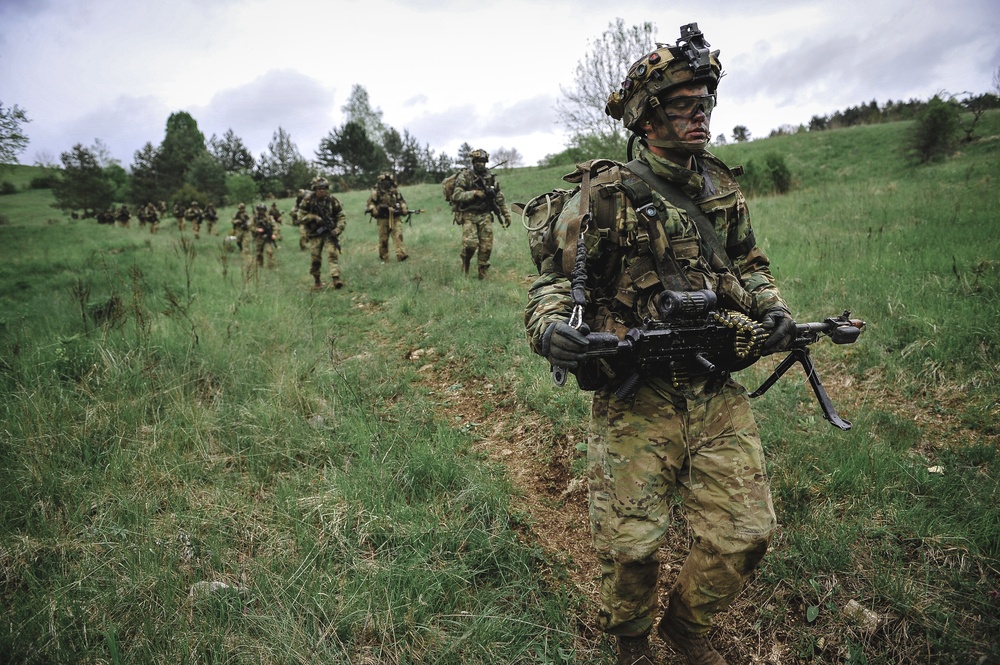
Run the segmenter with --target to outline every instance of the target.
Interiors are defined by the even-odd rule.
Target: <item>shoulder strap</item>
[[[711,266],[716,270],[726,269],[735,274],[734,267],[719,239],[713,224],[695,202],[672,183],[655,175],[645,163],[637,158],[625,164],[626,168],[675,207],[683,209],[694,222],[698,231],[700,247],[703,253]]]

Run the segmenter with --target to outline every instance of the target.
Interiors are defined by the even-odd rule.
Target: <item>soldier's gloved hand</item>
[[[503,226],[504,228],[508,228],[510,226],[511,222],[511,218],[509,215],[504,217]]]
[[[551,364],[575,371],[584,358],[589,344],[587,338],[590,329],[584,324],[577,330],[564,322],[556,322],[549,325],[543,334],[541,346],[542,354],[548,358]]]
[[[796,324],[788,311],[783,308],[777,307],[766,311],[761,319],[761,327],[770,334],[765,341],[762,350],[765,355],[786,349],[795,339],[797,335]]]
[[[478,199],[482,199],[486,198],[486,193],[482,190],[475,190],[473,194],[474,194],[474,197]]]

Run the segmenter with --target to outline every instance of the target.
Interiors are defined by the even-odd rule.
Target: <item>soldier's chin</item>
[[[707,147],[710,141],[710,135],[706,135],[705,140],[693,141],[685,141],[681,143],[681,149],[690,153],[699,153],[707,149]]]

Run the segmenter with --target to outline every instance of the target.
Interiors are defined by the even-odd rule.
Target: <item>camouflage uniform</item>
[[[203,212],[197,201],[192,201],[191,205],[184,211],[184,219],[189,222],[191,222],[194,235],[196,239],[200,237],[200,228]]]
[[[378,251],[380,260],[384,263],[388,259],[389,251],[389,239],[391,235],[395,251],[397,261],[405,261],[408,257],[403,240],[401,216],[408,212],[407,205],[403,197],[399,191],[391,174],[383,173],[379,177],[376,187],[372,189],[366,205],[366,212],[375,218],[378,224]]]
[[[253,251],[248,261],[251,271],[255,272],[257,267],[264,265],[264,255],[267,254],[267,268],[275,268],[274,254],[276,237],[276,230],[272,219],[268,214],[266,206],[261,204],[256,207],[250,229],[250,233],[253,240]]]
[[[247,213],[245,207],[245,203],[239,203],[237,211],[232,221],[232,233],[236,240],[237,247],[242,251],[244,248],[245,240],[248,234],[250,226],[250,217]],[[247,243],[247,249],[249,249],[249,243]]]
[[[131,213],[127,205],[123,204],[119,209],[116,214],[117,222],[123,227],[128,228],[130,227]]]
[[[493,246],[492,222],[495,212],[489,201],[489,194],[492,193],[497,208],[502,216],[501,222],[505,227],[510,225],[511,217],[498,181],[494,175],[486,166],[488,154],[481,150],[475,150],[470,153],[473,164],[473,169],[465,169],[458,174],[451,200],[457,206],[456,223],[462,224],[462,250],[463,272],[468,273],[472,258],[478,252],[478,275],[481,280],[486,277]]]
[[[346,219],[340,202],[328,192],[328,185],[325,179],[319,178],[313,181],[313,191],[305,196],[299,205],[298,212],[299,221],[306,227],[311,260],[310,273],[314,279],[314,288],[321,288],[321,268],[324,249],[326,253],[332,285],[339,290],[343,285],[339,261],[341,251],[339,239],[346,226]]]
[[[218,219],[218,214],[213,204],[211,202],[207,204],[203,214],[203,219],[206,223],[206,230],[209,235],[216,235],[219,233],[215,229],[215,225]]]
[[[606,631],[621,636],[644,636],[650,630],[656,610],[657,548],[663,543],[670,521],[670,492],[678,490],[694,541],[671,594],[666,616],[691,636],[706,635],[714,615],[728,607],[744,580],[764,556],[775,522],[760,440],[745,390],[725,374],[704,374],[676,387],[668,376],[647,376],[633,398],[622,402],[613,392],[622,381],[608,378],[593,397],[588,450],[588,477],[592,534],[601,563],[600,620]],[[650,248],[657,245],[643,228],[630,201],[609,175],[612,208],[607,219],[594,219],[583,232],[587,247],[588,299],[584,320],[591,330],[615,332],[619,337],[655,312],[654,299],[664,288]],[[754,242],[745,201],[729,169],[705,150],[695,156],[696,171],[689,170],[642,149],[638,158],[658,177],[674,183],[707,214],[737,269],[749,315],[757,317],[770,308],[784,305],[770,275],[768,260]],[[685,290],[720,289],[723,281],[704,257],[693,220],[653,190],[661,237],[668,237],[680,273],[664,276]],[[551,323],[567,321],[573,304],[560,250],[542,261],[541,275],[530,288],[525,317],[527,336],[534,350],[543,355],[543,335]],[[556,237],[564,243],[566,222],[580,211],[580,192],[567,203],[556,225]]]
[[[139,219],[150,225],[150,233],[153,234],[157,233],[159,225],[159,215],[156,207],[152,202],[148,202],[144,209],[144,216]]]
[[[302,224],[299,218],[299,206],[309,190],[303,189],[299,189],[297,194],[295,203],[290,213],[292,225],[299,227],[299,243],[300,251],[305,251],[308,247],[308,232],[306,226]]]
[[[178,231],[185,231],[184,215],[185,209],[180,202],[175,202],[172,209],[172,213],[177,221]]]

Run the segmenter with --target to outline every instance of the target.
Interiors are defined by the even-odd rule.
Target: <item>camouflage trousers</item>
[[[384,262],[388,259],[389,251],[389,240],[391,236],[395,250],[396,258],[400,261],[405,260],[408,256],[404,245],[402,229],[402,223],[400,217],[394,214],[390,214],[390,217],[377,219],[378,229],[378,250],[380,260]]]
[[[668,533],[673,492],[678,492],[693,542],[670,595],[665,617],[692,636],[703,635],[711,628],[713,617],[728,608],[746,578],[761,562],[776,524],[759,436],[745,389],[730,380],[717,391],[705,392],[703,380],[686,398],[664,388],[644,384],[630,402],[619,401],[610,390],[598,391],[593,398],[588,454],[588,473],[591,531],[601,565],[599,622],[604,630],[615,635],[636,636],[649,632],[657,611],[658,551]]]
[[[309,273],[314,277],[319,278],[321,274],[322,258],[325,250],[328,263],[329,275],[331,279],[340,277],[341,273],[339,263],[340,251],[334,244],[331,238],[324,236],[307,238],[311,261],[310,269]]]
[[[492,252],[493,242],[492,213],[484,213],[463,212],[459,214],[462,227],[462,258],[470,258],[478,252],[478,266],[486,268],[490,266],[489,260]]]
[[[255,271],[257,266],[264,266],[264,257],[267,256],[267,268],[275,268],[275,243],[266,241],[262,238],[256,236],[252,238],[252,253],[248,258],[248,265],[250,269]]]

